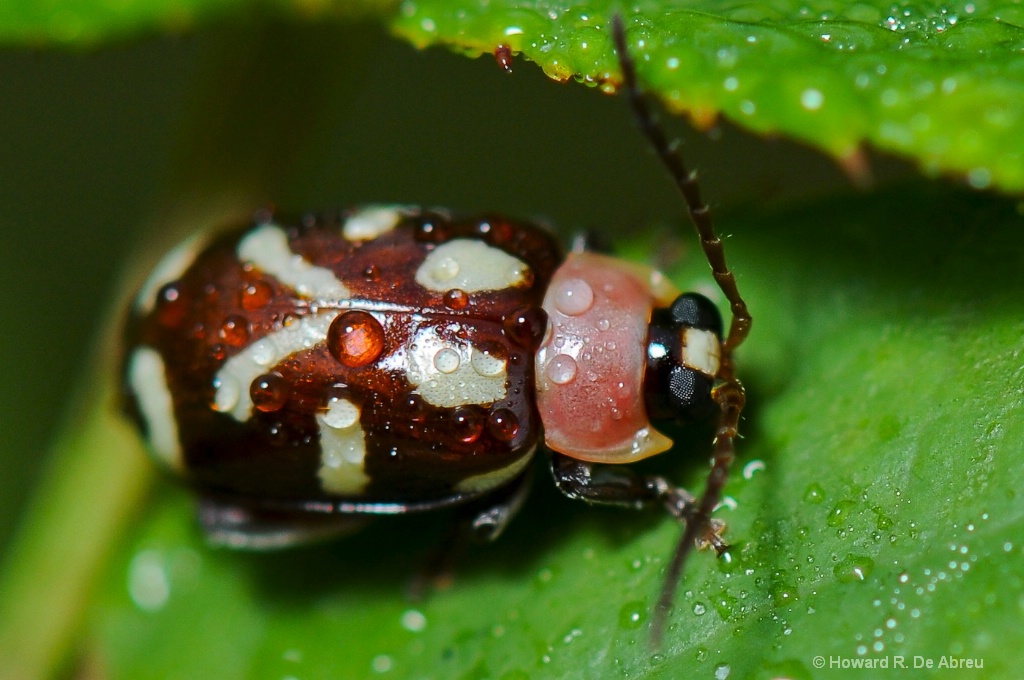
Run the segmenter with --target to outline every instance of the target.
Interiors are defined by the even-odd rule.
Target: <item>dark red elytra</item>
[[[374,316],[367,312],[359,310],[351,310],[340,315],[332,322],[328,331],[327,342],[328,351],[337,361],[350,368],[359,368],[369,365],[379,358],[385,347],[385,334],[381,325]]]
[[[289,382],[279,373],[273,372],[258,376],[250,385],[250,397],[255,408],[263,412],[274,412],[280,410],[287,403],[290,390]]]

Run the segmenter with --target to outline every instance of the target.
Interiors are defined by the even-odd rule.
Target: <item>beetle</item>
[[[734,313],[727,336],[717,306],[699,293],[679,293],[665,277],[651,269],[578,247],[565,256],[547,231],[495,215],[463,218],[444,210],[402,206],[371,206],[288,223],[263,210],[251,224],[215,235],[194,236],[167,255],[142,286],[128,317],[123,377],[128,405],[157,461],[185,481],[201,497],[201,523],[212,542],[247,548],[273,548],[349,531],[369,516],[460,507],[460,533],[488,541],[498,536],[524,500],[536,451],[545,450],[556,486],[571,499],[636,508],[662,505],[686,526],[663,591],[660,610],[666,612],[686,554],[698,542],[724,551],[720,525],[709,520],[729,470],[744,395],[732,357],[752,323],[696,183],[656,122],[640,90],[620,20],[615,19],[613,31],[627,93],[643,129],[680,188],[712,270]],[[628,465],[672,448],[658,423],[692,424],[718,419],[707,489],[700,501],[662,476],[633,474]]]

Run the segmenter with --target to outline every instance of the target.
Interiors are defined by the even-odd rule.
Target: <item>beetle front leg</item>
[[[685,523],[696,507],[696,500],[688,491],[672,484],[664,477],[653,475],[639,475],[623,465],[600,465],[575,459],[559,453],[551,453],[551,468],[556,486],[565,496],[593,504],[623,507],[640,510],[661,503],[673,517]],[[710,546],[721,555],[728,547],[721,536],[726,525],[720,520],[712,520],[707,532],[696,542],[699,548]]]
[[[429,590],[441,590],[450,585],[455,564],[470,543],[484,543],[496,540],[520,510],[528,495],[533,477],[531,466],[508,486],[458,508],[457,513],[449,530],[440,544],[429,557],[414,578],[409,588],[409,597],[415,601],[420,601]]]

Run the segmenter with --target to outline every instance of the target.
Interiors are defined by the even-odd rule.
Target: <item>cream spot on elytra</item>
[[[396,206],[366,206],[356,212],[346,220],[342,230],[345,238],[352,241],[372,240],[394,229],[401,221],[403,214],[403,208]]]
[[[252,230],[238,243],[237,254],[240,260],[250,263],[262,271],[273,276],[286,285],[294,289],[300,296],[310,299],[335,301],[349,298],[350,292],[346,286],[336,278],[333,272],[325,268],[315,266],[291,250],[286,234],[281,228],[267,223]]]
[[[416,272],[415,279],[418,284],[432,291],[443,292],[456,288],[469,293],[509,288],[522,284],[526,279],[529,269],[527,264],[500,249],[477,240],[455,239],[439,246],[429,253]]]
[[[133,352],[128,368],[128,381],[135,396],[140,414],[145,422],[150,448],[153,455],[159,462],[171,469],[181,471],[184,467],[184,463],[172,398],[166,379],[165,365],[160,355],[155,349],[148,347],[140,347]]]
[[[455,485],[456,490],[463,493],[481,493],[495,488],[517,476],[531,462],[536,447],[532,447],[522,457],[511,464],[492,471],[465,478]]]
[[[472,404],[487,405],[506,397],[507,361],[487,355],[466,342],[452,342],[442,338],[435,326],[425,325],[416,332],[407,348],[388,358],[388,368],[404,372],[410,382],[427,403],[440,407],[454,407]]]
[[[332,398],[328,403],[326,412],[317,415],[316,419],[320,427],[321,465],[318,474],[324,491],[341,495],[358,495],[363,491],[369,479],[364,470],[364,462],[366,451],[364,431],[359,422],[360,413],[358,407],[346,399]]]

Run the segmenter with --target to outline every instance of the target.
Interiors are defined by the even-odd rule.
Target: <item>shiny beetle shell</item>
[[[455,221],[440,213],[405,208],[371,207],[333,219],[311,220],[289,228],[267,218],[203,244],[193,240],[167,257],[140,292],[130,325],[126,380],[133,405],[156,456],[200,491],[261,503],[332,512],[339,499],[355,499],[380,511],[472,497],[500,484],[526,467],[542,431],[534,398],[534,356],[546,325],[540,302],[562,254],[546,233],[499,220]]]

